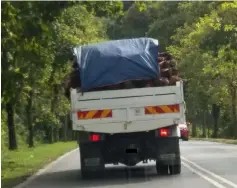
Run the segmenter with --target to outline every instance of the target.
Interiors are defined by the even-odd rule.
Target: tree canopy
[[[19,144],[26,143],[32,148],[37,142],[46,142],[51,143],[61,140],[73,139],[69,117],[69,103],[63,95],[62,86],[62,81],[69,72],[71,65],[72,49],[74,45],[86,44],[105,40],[127,38],[143,37],[144,36],[156,38],[160,41],[160,50],[168,50],[176,59],[181,75],[187,82],[185,89],[185,98],[187,105],[187,120],[193,123],[192,132],[194,136],[207,136],[237,138],[237,2],[123,2],[119,1],[113,2],[35,2],[2,2],[2,49],[1,53],[2,57],[2,100],[2,147],[13,150],[17,148]],[[216,123],[211,113],[213,104],[220,105],[220,117]]]

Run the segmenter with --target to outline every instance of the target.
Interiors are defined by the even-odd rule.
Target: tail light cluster
[[[159,129],[158,128],[157,135],[157,136],[162,137],[167,137],[172,136],[172,126],[168,127],[166,127]]]
[[[91,135],[90,133],[89,139],[90,141],[95,142],[100,141],[101,140],[101,136],[98,134],[92,133]]]
[[[163,128],[159,129],[159,136],[164,137],[170,136],[170,128]]]
[[[172,135],[172,126],[170,127],[166,127],[159,129],[158,130],[158,136],[161,137],[168,137]],[[97,142],[101,140],[102,140],[102,138],[100,134],[96,133],[91,133],[89,137],[89,140],[92,142]]]

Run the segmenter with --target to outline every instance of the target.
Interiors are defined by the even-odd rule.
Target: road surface
[[[182,171],[180,175],[170,176],[160,176],[156,175],[155,162],[150,162],[147,164],[140,164],[136,167],[130,168],[120,165],[118,166],[108,165],[106,169],[106,175],[104,179],[88,180],[82,180],[80,177],[80,163],[78,150],[73,152],[53,165],[42,174],[36,177],[34,180],[24,187],[27,188],[91,188],[144,188],[144,187],[151,188],[209,188],[237,188],[237,145],[228,145],[224,144],[200,141],[187,141],[189,142],[180,141],[181,146],[182,164]]]

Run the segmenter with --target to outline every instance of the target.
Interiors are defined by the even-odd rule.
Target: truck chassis
[[[149,160],[156,160],[156,169],[158,174],[179,174],[181,171],[180,150],[179,147],[179,136],[162,136],[158,134],[160,130],[153,130],[148,132],[121,133],[110,135],[112,134],[98,134],[83,132],[79,132],[79,144],[81,160],[81,174],[83,178],[98,177],[103,176],[105,168],[105,164],[116,164],[121,163],[128,166],[134,166],[140,162],[146,162]],[[177,126],[174,125],[170,128],[175,129]],[[95,140],[91,140],[90,137],[94,137]]]

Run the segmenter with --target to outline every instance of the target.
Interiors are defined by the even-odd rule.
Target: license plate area
[[[138,149],[136,148],[128,148],[124,151],[128,154],[137,154],[138,153]]]
[[[100,158],[87,158],[83,160],[85,161],[84,162],[85,166],[99,166],[100,164]]]
[[[159,160],[174,160],[176,157],[177,156],[173,153],[169,153],[171,154],[160,154],[159,158],[161,159]]]

